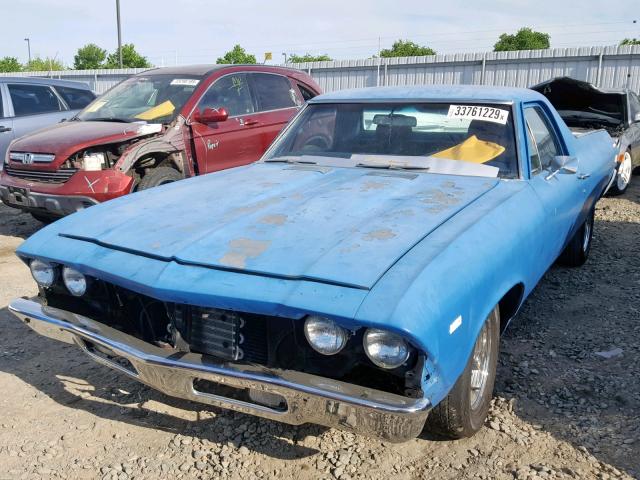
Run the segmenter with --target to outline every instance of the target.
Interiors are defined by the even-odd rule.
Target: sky
[[[156,66],[213,62],[236,44],[240,44],[261,61],[265,52],[273,52],[273,63],[282,63],[282,53],[298,53],[326,54],[335,59],[360,59],[375,55],[379,47],[386,48],[400,38],[431,47],[439,53],[476,52],[491,50],[501,32],[515,33],[523,25],[551,34],[551,47],[614,45],[627,36],[640,38],[640,11],[637,0],[610,0],[604,8],[602,0],[582,0],[578,2],[558,0],[477,0],[464,2],[460,0],[324,0],[317,2],[282,0],[236,0],[232,2],[197,0],[121,0],[122,43],[131,43]],[[0,0],[3,21],[0,36],[0,57],[13,56],[25,63],[27,59],[27,44],[23,38],[30,37],[32,56],[54,57],[71,66],[76,49],[88,43],[94,43],[111,52],[117,47],[115,0]]]

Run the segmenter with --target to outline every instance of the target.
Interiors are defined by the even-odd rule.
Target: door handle
[[[247,119],[242,123],[246,126],[250,126],[257,125],[260,123],[258,120],[251,119]]]
[[[8,132],[12,130],[12,128],[3,126],[0,126],[0,133]]]

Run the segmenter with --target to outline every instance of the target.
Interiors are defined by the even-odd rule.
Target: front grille
[[[65,183],[78,170],[72,168],[60,169],[55,171],[30,170],[13,168],[8,165],[5,165],[4,170],[8,175],[32,181],[44,183]]]
[[[187,337],[190,348],[195,351],[231,361],[240,361],[258,363],[266,363],[268,356],[266,323],[261,316],[224,310],[208,308],[191,307],[190,320]]]

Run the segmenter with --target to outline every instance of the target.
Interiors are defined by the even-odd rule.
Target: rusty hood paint
[[[87,210],[60,222],[58,234],[115,249],[163,260],[288,279],[303,279],[368,289],[403,255],[431,232],[497,184],[496,179],[438,175],[423,173],[385,172],[362,168],[334,168],[271,164],[257,164],[195,178],[131,195]]]

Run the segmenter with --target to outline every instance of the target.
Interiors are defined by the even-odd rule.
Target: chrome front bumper
[[[428,398],[412,399],[313,375],[287,370],[276,370],[254,365],[235,365],[222,362],[218,363],[199,354],[160,348],[85,317],[62,310],[44,306],[37,302],[23,299],[16,299],[9,306],[9,310],[36,332],[44,336],[79,346],[96,361],[132,377],[168,395],[237,411],[295,425],[311,423],[348,430],[394,442],[402,442],[416,437],[421,432],[431,407]],[[204,392],[196,389],[202,380],[221,389],[230,387],[235,391],[251,391],[254,399],[267,394],[267,398],[277,396],[286,400],[286,408],[277,408],[260,403],[233,398],[216,392]]]

